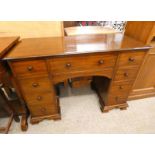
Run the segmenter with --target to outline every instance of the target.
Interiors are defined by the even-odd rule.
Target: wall
[[[58,36],[62,36],[64,35],[63,28],[63,22],[59,21],[1,21],[0,24],[0,37],[7,36],[20,36],[22,38],[26,38],[41,37]]]

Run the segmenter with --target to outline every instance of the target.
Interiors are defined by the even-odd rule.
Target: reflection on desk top
[[[19,38],[20,37],[0,37],[0,57],[1,59],[4,55],[4,53],[5,55],[7,51],[16,43],[17,43],[17,42]]]
[[[113,34],[97,35],[88,35],[65,37],[60,37],[40,38],[30,38],[21,40],[5,57],[4,59],[6,60],[28,58],[42,57],[55,56],[69,55],[85,53],[105,52],[114,51],[118,51],[123,50],[121,51],[130,50],[143,49],[147,49],[152,48],[130,37],[126,36],[124,36],[120,33],[117,34]]]
[[[120,32],[114,29],[109,27],[97,26],[75,26],[73,27],[68,27],[64,29],[67,36],[83,35],[87,35],[91,34],[89,35],[96,34],[107,34],[116,33]]]

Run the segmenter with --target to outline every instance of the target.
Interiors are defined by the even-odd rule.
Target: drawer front
[[[145,52],[142,51],[141,53],[141,51],[137,52],[132,51],[130,52],[124,52],[120,53],[119,57],[119,61],[118,66],[137,66],[135,65],[139,66],[143,60],[144,56],[145,56]]]
[[[27,95],[31,94],[30,95],[33,93],[48,92],[49,92],[53,89],[51,89],[51,85],[50,80],[46,77],[36,77],[38,78],[34,78],[28,79],[30,78],[24,79],[20,79],[19,82],[23,92],[25,93],[23,94],[29,94]]]
[[[126,81],[128,82],[117,82],[113,83],[110,89],[109,93],[112,95],[117,95],[118,97],[125,98],[127,97],[130,90],[132,86],[132,83],[134,82],[130,82]]]
[[[31,94],[24,94],[24,97],[26,101],[27,105],[34,105],[43,106],[47,104],[51,104],[51,106],[55,106],[56,100],[55,94],[54,94],[51,92],[42,92],[38,93],[33,93],[33,95]]]
[[[38,116],[42,116],[51,115],[58,113],[58,107],[56,106],[54,107],[48,104],[44,105],[38,106],[29,106],[29,109],[32,117]]]
[[[114,54],[96,54],[94,55],[88,55],[80,56],[82,55],[75,56],[61,57],[57,58],[53,58],[49,60],[50,68],[53,75],[61,74],[62,73],[66,73],[82,71],[91,70],[101,70],[105,67],[113,67],[115,64],[116,59],[116,55]]]
[[[117,105],[126,103],[127,98],[123,98],[116,95],[114,96],[109,96],[108,101],[108,105]]]
[[[27,76],[40,75],[40,74],[43,75],[47,75],[47,73],[46,64],[44,60],[29,60],[27,61],[20,61],[12,62],[11,65],[12,63],[12,68],[15,74],[15,76],[20,77],[18,78],[22,77],[23,77],[23,78]]]
[[[92,81],[92,77],[90,76],[86,77],[82,77],[76,78],[71,79],[71,85],[73,88],[77,88],[89,85]]]
[[[131,68],[126,68],[118,69],[116,72],[114,79],[114,81],[122,81],[135,79],[136,75],[137,75],[138,69],[137,67],[132,68],[130,67]]]
[[[97,71],[91,70],[83,72],[74,72],[73,74],[73,72],[65,74],[64,72],[64,74],[60,74],[52,76],[52,80],[54,84],[57,84],[58,82],[62,82],[67,79],[69,78],[78,77],[83,77],[83,75],[88,76],[92,75],[93,77],[93,75],[100,76],[105,76],[111,78],[112,78],[113,74],[113,68],[108,68],[106,69],[105,69]]]

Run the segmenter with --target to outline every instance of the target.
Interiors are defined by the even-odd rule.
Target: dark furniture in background
[[[6,53],[7,53],[18,43],[19,37],[4,37],[0,38],[0,99],[0,116],[1,118],[11,116],[7,127],[2,129],[6,130],[3,132],[7,133],[14,117],[15,122],[20,122],[19,115],[22,115],[22,118],[26,116],[27,111],[26,110],[23,103],[22,105],[21,102],[19,98],[16,93],[15,88],[14,81],[11,75],[10,73],[9,75],[10,70],[7,63],[2,61],[2,60]],[[21,124],[22,130],[26,130],[25,125],[23,126],[26,122],[22,119]]]

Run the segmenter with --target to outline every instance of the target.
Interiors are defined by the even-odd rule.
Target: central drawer
[[[109,67],[113,67],[115,65],[116,59],[117,57],[115,53],[109,53],[107,54],[103,54],[85,55],[81,55],[62,57],[58,57],[49,59],[49,61],[50,69],[53,75],[58,75],[64,73],[77,72],[81,71],[94,70],[102,70],[104,68]]]

